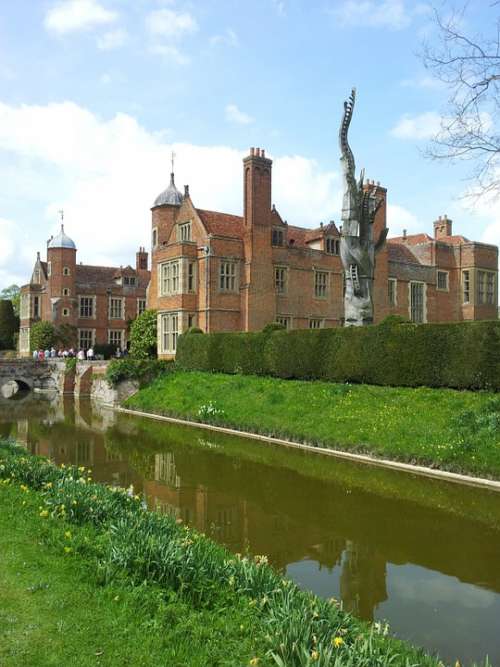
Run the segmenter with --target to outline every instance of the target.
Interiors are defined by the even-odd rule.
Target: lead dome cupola
[[[177,188],[176,188],[174,180],[174,174],[175,173],[171,172],[170,177],[170,182],[167,188],[162,192],[158,195],[154,202],[154,207],[164,205],[169,205],[180,206],[183,201],[183,196]]]
[[[61,224],[61,229],[58,235],[51,238],[48,242],[47,247],[48,249],[65,248],[72,249],[76,250],[76,246],[73,240],[65,234],[64,230],[64,226],[65,225]]]

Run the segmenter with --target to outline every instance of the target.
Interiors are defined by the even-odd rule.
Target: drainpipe
[[[210,299],[211,277],[211,263],[210,259],[211,255],[211,236],[209,233],[207,244],[205,247],[206,258],[205,283],[205,288],[206,292],[205,299],[206,327],[206,333],[210,333]]]

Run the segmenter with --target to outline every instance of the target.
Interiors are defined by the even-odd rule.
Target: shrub
[[[146,384],[159,374],[168,372],[173,370],[175,363],[171,360],[143,359],[136,359],[129,357],[121,359],[116,359],[111,361],[106,370],[106,379],[113,387],[125,380],[133,380],[138,381],[140,385]]]
[[[130,330],[130,352],[133,357],[140,359],[155,358],[157,354],[157,311],[152,309],[146,310],[133,321]]]
[[[94,344],[94,354],[97,356],[101,356],[105,359],[109,359],[116,354],[117,346],[113,344],[109,344],[103,343],[105,344]]]
[[[204,333],[202,329],[198,327],[192,326],[184,333],[189,334],[202,334]]]
[[[14,346],[14,337],[19,327],[19,319],[15,313],[12,301],[4,299],[0,300],[0,349],[12,349]]]
[[[76,357],[70,357],[65,359],[65,375],[69,375],[76,371],[77,361]]]
[[[77,327],[68,323],[63,323],[58,326],[55,331],[55,335],[56,343],[63,348],[76,348],[78,341],[78,331]]]
[[[274,322],[266,324],[262,330],[263,333],[271,333],[274,331],[282,330],[286,330],[286,327],[282,324],[277,322]]]
[[[52,348],[56,343],[56,331],[54,326],[52,323],[45,321],[38,321],[31,327],[30,338],[30,344],[31,350],[44,350]]]
[[[231,373],[262,374],[285,378],[309,379],[318,378],[342,383],[347,382],[399,386],[420,386],[500,390],[500,321],[490,321],[416,325],[400,323],[392,318],[377,326],[285,331],[266,333],[209,334],[204,336],[180,336],[177,353],[177,363],[181,369]]]

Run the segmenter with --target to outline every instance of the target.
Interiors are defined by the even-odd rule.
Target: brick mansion
[[[110,344],[123,349],[127,344],[128,324],[146,309],[146,292],[150,277],[148,266],[148,253],[141,247],[137,253],[135,267],[116,267],[94,266],[77,263],[77,251],[75,243],[65,232],[62,224],[60,233],[48,240],[46,261],[42,261],[38,252],[29,284],[21,287],[19,351],[21,355],[28,355],[30,350],[30,329],[35,322],[43,320],[52,322],[55,326],[70,325],[76,333],[78,349],[86,349],[97,344]]]
[[[261,330],[266,324],[277,321],[288,328],[317,328],[337,326],[343,324],[343,302],[344,280],[340,255],[340,228],[332,221],[313,229],[292,225],[283,220],[272,201],[272,162],[260,148],[252,149],[243,162],[243,217],[196,208],[186,185],[183,195],[176,189],[173,173],[168,188],[158,196],[152,208],[152,268],[147,307],[158,309],[158,349],[160,357],[175,355],[177,336],[191,326],[199,326],[204,332]],[[435,221],[433,237],[425,233],[390,238],[377,256],[374,284],[375,323],[389,315],[396,314],[418,323],[486,319],[497,319],[498,248],[453,234],[452,221],[445,216]],[[374,238],[386,225],[387,190],[372,181],[365,184],[364,188],[373,189],[384,199],[374,222]]]
[[[48,241],[46,262],[37,257],[30,282],[21,291],[20,352],[28,354],[31,323],[41,319],[73,325],[78,332],[78,346],[84,349],[92,344],[108,342],[123,348],[127,345],[127,324],[147,307],[158,311],[158,356],[174,356],[179,335],[193,325],[207,332],[261,330],[267,323],[278,322],[289,328],[319,328],[343,325],[344,276],[340,255],[340,229],[332,220],[313,229],[287,224],[272,201],[272,162],[260,148],[252,148],[243,161],[243,216],[196,208],[186,185],[183,194],[177,189],[172,172],[169,185],[155,200],[152,210],[151,250],[152,266],[148,271],[148,254],[142,247],[137,254],[135,267],[100,267],[77,264],[75,243],[63,232]],[[443,215],[434,222],[433,235],[425,233],[389,238],[377,256],[374,283],[374,303],[375,323],[394,313],[417,323],[488,319],[497,319],[498,248],[453,234],[452,221]],[[370,180],[363,185],[384,199],[374,221],[374,238],[386,227],[387,190]]]

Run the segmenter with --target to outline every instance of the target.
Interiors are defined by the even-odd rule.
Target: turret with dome
[[[63,248],[76,250],[76,246],[73,240],[68,236],[66,234],[64,230],[64,224],[61,224],[61,228],[60,232],[56,236],[52,236],[47,243],[47,249],[56,249]]]
[[[170,182],[167,188],[158,195],[154,202],[153,207],[167,205],[176,206],[180,206],[183,201],[183,196],[180,191],[176,188],[174,178],[174,172],[171,172],[170,177]]]

